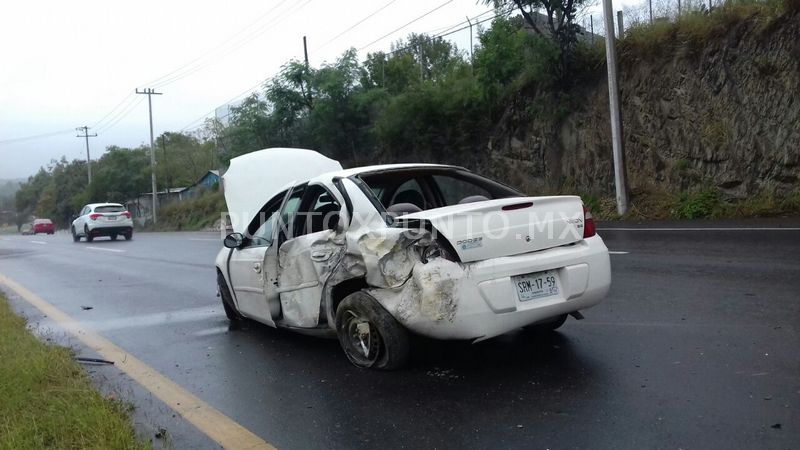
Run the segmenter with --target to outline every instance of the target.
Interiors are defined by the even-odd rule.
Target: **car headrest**
[[[420,208],[421,211],[423,207],[424,209],[425,201],[423,196],[420,192],[413,190],[405,190],[395,195],[394,199],[393,204],[399,204],[408,203],[413,204]]]
[[[484,201],[488,201],[490,199],[482,195],[473,195],[464,198],[457,203],[460,204],[464,204],[478,202]]]

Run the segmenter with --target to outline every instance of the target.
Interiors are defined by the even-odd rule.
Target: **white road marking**
[[[188,238],[189,241],[213,241],[220,242],[221,240],[222,239],[210,238]]]
[[[688,227],[686,228],[598,228],[598,231],[800,231],[800,227]]]
[[[47,242],[41,241],[29,241],[30,243],[43,245],[47,244]]]
[[[630,252],[624,251],[610,251],[607,253],[614,255],[622,255],[627,254]]]
[[[86,249],[103,251],[120,253],[124,253],[125,251],[126,250],[115,249],[105,248],[93,247],[89,246],[91,247],[86,247]]]

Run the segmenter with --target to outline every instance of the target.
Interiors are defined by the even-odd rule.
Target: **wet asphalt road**
[[[347,362],[336,341],[306,337],[253,324],[230,331],[215,292],[213,259],[220,246],[217,233],[140,233],[133,241],[72,243],[69,236],[0,236],[0,271],[132,354],[278,448],[613,448],[799,448],[800,440],[800,231],[753,230],[749,231],[632,231],[607,228],[698,226],[693,224],[639,225],[609,224],[599,231],[612,251],[629,253],[612,255],[613,286],[603,304],[585,312],[585,321],[570,320],[558,332],[544,337],[521,331],[476,345],[419,340],[411,368],[389,373],[356,370]],[[213,448],[215,444],[111,366],[88,366],[102,390],[132,401],[136,405],[135,420],[145,436],[160,427],[167,428],[173,448]],[[19,298],[11,301],[39,332],[87,352]],[[800,221],[706,223],[701,226],[799,226]]]

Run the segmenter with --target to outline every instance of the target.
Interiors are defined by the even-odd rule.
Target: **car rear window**
[[[49,219],[36,219],[34,222],[34,224],[50,224],[53,222]]]
[[[99,213],[113,213],[126,211],[124,207],[120,205],[107,205],[105,206],[99,206],[94,209],[94,212]]]

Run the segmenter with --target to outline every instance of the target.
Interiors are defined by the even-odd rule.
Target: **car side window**
[[[287,200],[281,212],[280,217],[279,243],[292,238],[292,231],[296,223],[297,214],[300,208],[305,189],[305,185],[301,186],[295,187]]]
[[[279,216],[279,210],[287,193],[283,192],[272,199],[253,220],[248,227],[243,247],[258,247],[271,245],[273,238],[273,232]]]
[[[492,199],[492,194],[484,188],[466,180],[447,175],[433,175],[433,179],[439,190],[443,198],[445,206],[455,205],[460,203],[466,199],[472,199],[476,200],[482,197],[485,199]]]
[[[328,229],[333,229],[339,221],[341,206],[334,196],[324,187],[320,185],[312,185],[307,188],[298,219],[295,237],[318,232]]]

